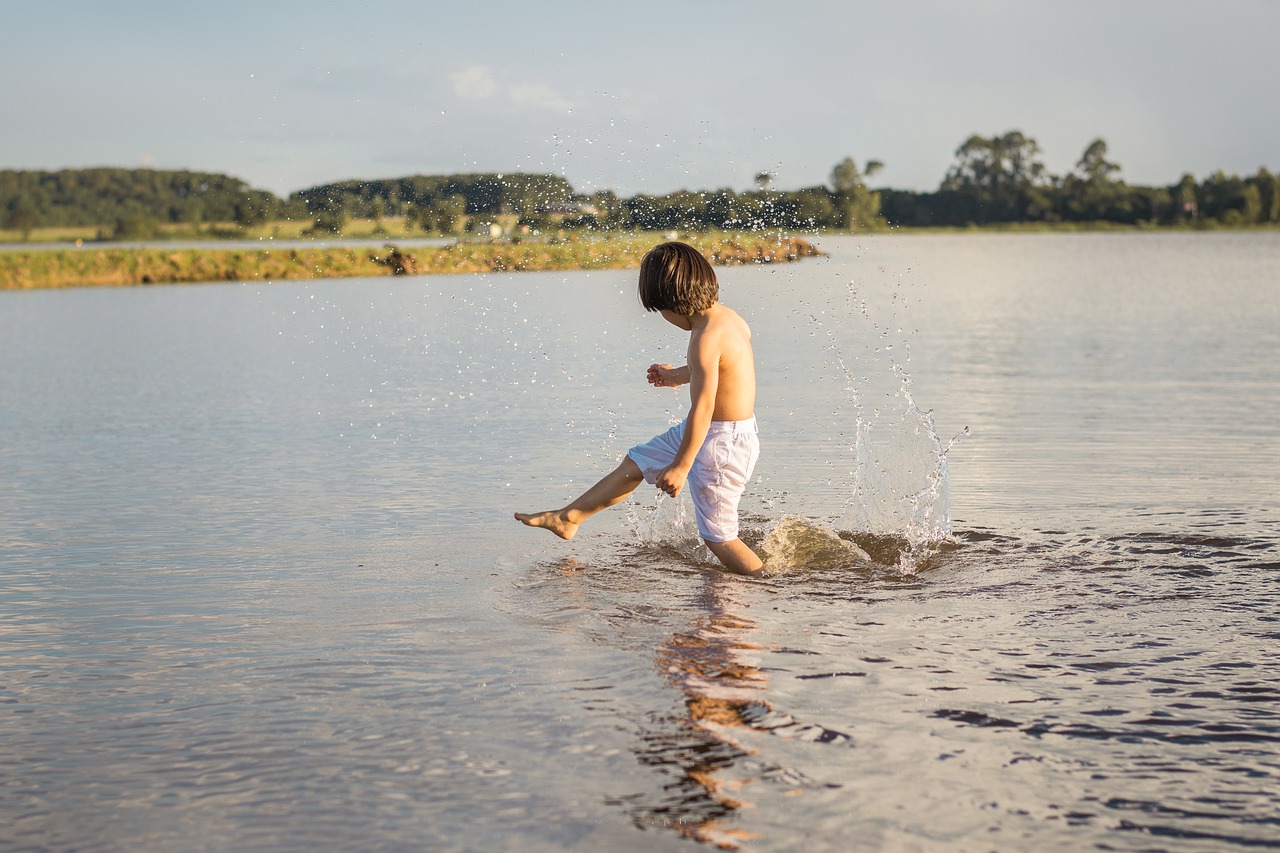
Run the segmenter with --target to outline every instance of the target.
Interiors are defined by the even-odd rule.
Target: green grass
[[[396,267],[414,274],[438,274],[544,270],[610,269],[634,267],[659,238],[645,233],[601,237],[471,242],[397,250],[393,264],[391,248],[218,249],[215,245],[198,249],[126,248],[100,245],[69,249],[0,252],[0,290],[227,281],[283,281],[304,279],[391,275]],[[702,249],[713,262],[721,265],[779,263],[821,253],[803,239],[775,235],[743,235],[686,235],[685,239]]]

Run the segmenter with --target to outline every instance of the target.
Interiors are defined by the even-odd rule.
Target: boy
[[[736,312],[718,302],[718,285],[712,265],[692,246],[670,241],[653,248],[641,261],[638,296],[647,311],[658,312],[675,326],[691,333],[686,367],[656,364],[648,368],[648,382],[656,387],[690,386],[691,406],[685,421],[642,445],[633,447],[618,467],[564,508],[540,513],[515,513],[515,518],[528,526],[545,527],[563,539],[571,539],[584,519],[625,499],[643,479],[675,498],[688,482],[700,537],[728,570],[745,575],[759,575],[764,567],[758,556],[738,538],[738,502],[760,454],[754,413],[755,373],[749,326]]]

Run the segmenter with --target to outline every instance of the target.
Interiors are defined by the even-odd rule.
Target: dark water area
[[[7,849],[539,849],[1229,850],[1280,848],[1280,358],[1280,237],[1264,234],[827,237],[829,258],[787,266],[721,270],[722,298],[751,321],[759,366],[762,457],[744,503],[745,537],[767,556],[773,576],[751,581],[716,573],[676,505],[641,488],[631,505],[597,516],[571,544],[512,522],[510,512],[559,505],[683,411],[688,397],[643,383],[648,363],[681,360],[685,339],[638,306],[630,271],[0,293],[0,847]]]

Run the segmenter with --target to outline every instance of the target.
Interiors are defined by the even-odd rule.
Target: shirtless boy
[[[691,406],[685,421],[646,443],[632,448],[618,467],[564,508],[536,513],[515,513],[515,518],[528,526],[547,528],[565,540],[574,538],[580,524],[592,515],[627,498],[643,479],[673,498],[689,485],[699,534],[727,570],[746,575],[759,575],[763,568],[760,558],[738,537],[738,503],[760,452],[754,413],[755,373],[749,326],[736,312],[718,302],[718,284],[712,266],[696,249],[683,243],[669,242],[653,248],[640,263],[639,294],[645,310],[659,312],[668,322],[690,333],[686,366],[655,364],[648,368],[648,382],[656,387],[690,386]]]

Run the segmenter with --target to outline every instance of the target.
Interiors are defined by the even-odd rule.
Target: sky
[[[847,156],[886,164],[872,185],[929,191],[939,185],[965,138],[1017,129],[1037,140],[1050,173],[1066,174],[1092,140],[1103,137],[1128,183],[1172,184],[1182,176],[1280,170],[1280,53],[1280,0],[897,0],[890,2],[703,0],[484,2],[331,2],[327,0],[220,0],[219,4],[95,0],[0,0],[0,170],[106,166],[173,168],[225,173],[281,195],[329,181],[468,172],[536,172],[563,175],[578,192],[664,193],[680,189],[748,189],[759,171],[773,172],[775,189],[827,184],[833,166]]]

